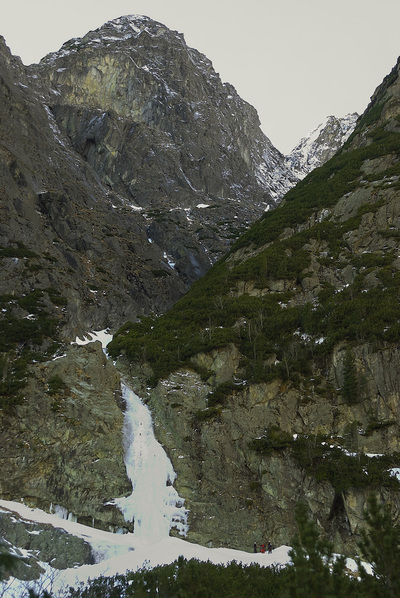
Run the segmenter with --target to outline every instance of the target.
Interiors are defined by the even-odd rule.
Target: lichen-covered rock
[[[19,549],[23,549],[23,557],[13,573],[17,578],[27,580],[36,579],[44,572],[38,561],[50,563],[54,569],[64,569],[94,562],[90,546],[82,539],[72,535],[59,528],[50,525],[34,523],[21,518],[15,513],[3,510],[0,513],[0,533],[4,548],[13,547],[14,553],[22,555]]]
[[[57,504],[77,518],[79,522],[107,529],[113,529],[125,525],[121,513],[114,507],[106,503],[114,498],[128,494],[131,489],[125,470],[122,440],[123,415],[121,402],[119,374],[103,353],[99,341],[83,346],[71,346],[65,356],[45,364],[38,364],[34,369],[27,388],[24,401],[15,409],[15,414],[0,414],[0,460],[1,466],[0,497],[11,500],[22,499],[28,504],[48,511]]]
[[[220,364],[227,364],[227,356],[236,353],[228,347],[213,351],[209,356],[199,354],[196,364],[210,369],[207,383],[189,368],[176,371],[150,391],[140,381],[140,372],[136,371],[132,382],[151,408],[155,423],[155,433],[169,455],[177,475],[176,487],[189,509],[189,538],[202,544],[232,546],[249,550],[254,541],[269,538],[276,544],[289,544],[295,532],[294,509],[299,499],[306,502],[314,518],[339,549],[350,553],[356,550],[357,533],[362,525],[368,490],[352,489],[337,493],[328,480],[320,482],[304,472],[288,450],[276,450],[266,455],[253,452],[251,441],[267,434],[270,428],[276,428],[292,437],[300,435],[315,437],[320,436],[343,438],[343,450],[377,454],[399,452],[399,444],[396,381],[398,348],[375,352],[371,346],[363,345],[357,350],[356,359],[358,372],[367,379],[367,384],[363,391],[368,398],[350,406],[338,395],[322,394],[319,388],[296,388],[278,381],[234,387],[221,403],[211,409],[207,403],[216,382],[211,372],[220,372]],[[333,355],[328,380],[332,388],[343,384],[344,347],[338,348]],[[390,422],[386,425],[371,426],[371,411],[375,422]],[[231,382],[234,378],[236,356],[231,362]],[[400,504],[400,496],[392,492],[390,500]],[[351,433],[352,425],[359,431]],[[382,497],[388,492],[381,489]]]

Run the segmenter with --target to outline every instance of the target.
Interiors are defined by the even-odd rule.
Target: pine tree
[[[345,557],[335,558],[333,552],[333,544],[327,540],[321,537],[314,522],[308,518],[306,504],[299,502],[296,508],[296,520],[299,532],[292,542],[293,547],[289,554],[292,560],[292,564],[289,569],[289,598],[346,598],[352,595],[352,583],[344,576]]]
[[[383,507],[377,500],[376,495],[371,495],[368,500],[367,508],[365,512],[365,519],[367,527],[361,531],[361,540],[358,545],[361,555],[372,567],[373,576],[369,575],[361,562],[358,563],[360,575],[367,590],[367,596],[373,598],[398,598],[400,594],[400,529],[398,525],[393,523],[388,506]]]
[[[21,560],[21,558],[6,551],[4,547],[0,547],[0,582],[5,578],[7,574],[13,571]]]
[[[344,359],[343,381],[342,390],[342,395],[345,401],[350,405],[356,404],[359,398],[359,386],[357,372],[355,364],[355,360],[354,355],[350,347],[347,347]]]

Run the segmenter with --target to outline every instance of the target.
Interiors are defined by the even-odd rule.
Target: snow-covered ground
[[[93,553],[98,562],[92,565],[86,565],[63,570],[53,569],[46,564],[42,564],[45,574],[36,582],[31,582],[31,587],[45,588],[48,584],[55,595],[62,593],[63,588],[67,588],[100,576],[111,576],[137,570],[144,567],[149,568],[174,562],[181,555],[187,559],[197,559],[201,561],[209,561],[216,564],[224,564],[234,561],[247,565],[256,563],[262,566],[285,565],[290,561],[288,556],[289,546],[282,546],[273,550],[272,554],[248,552],[225,548],[208,548],[174,537],[168,537],[153,543],[144,543],[132,533],[124,534],[116,534],[100,530],[60,518],[37,509],[32,509],[21,503],[10,501],[0,500],[0,510],[18,513],[20,517],[30,521],[51,524],[83,539],[91,545]],[[11,578],[8,582],[0,585],[0,595],[9,598],[19,597],[26,593],[27,583]]]
[[[224,548],[207,548],[169,535],[171,528],[176,527],[183,536],[187,531],[187,512],[181,499],[173,487],[176,475],[164,450],[155,438],[150,412],[140,399],[126,384],[122,384],[122,391],[126,405],[124,429],[125,463],[128,477],[132,484],[132,493],[129,497],[115,498],[113,502],[122,512],[126,521],[135,521],[135,532],[125,534],[107,532],[83,525],[67,518],[67,510],[58,505],[54,515],[31,508],[20,502],[0,500],[0,511],[13,512],[15,517],[39,523],[46,523],[81,538],[91,545],[95,564],[79,566],[63,570],[55,570],[46,563],[40,563],[45,572],[38,581],[30,583],[32,588],[41,591],[47,588],[56,596],[63,594],[63,589],[83,583],[100,576],[110,576],[171,563],[181,556],[187,559],[193,558],[218,564],[224,564],[234,561],[247,565],[255,563],[265,566],[287,564],[289,547],[283,546],[268,554],[241,551]],[[0,597],[17,598],[27,595],[27,583],[13,578],[0,585]],[[107,330],[88,332],[83,339],[76,338],[76,344],[84,344],[100,340],[104,349],[112,337]],[[21,551],[23,556],[29,556],[25,551]]]
[[[68,511],[58,504],[53,515],[38,509],[32,509],[21,502],[0,500],[0,512],[9,512],[15,519],[52,525],[82,539],[91,546],[94,564],[59,570],[53,568],[47,563],[40,563],[44,571],[40,579],[34,582],[23,582],[14,578],[0,584],[0,597],[17,598],[27,595],[28,586],[40,593],[47,588],[54,596],[62,596],[70,586],[76,587],[100,576],[112,576],[144,568],[150,568],[171,563],[181,557],[220,564],[226,564],[235,561],[244,565],[257,564],[262,566],[287,565],[290,561],[288,554],[290,547],[282,546],[273,550],[271,554],[254,553],[251,546],[248,552],[225,548],[211,548],[198,545],[176,537],[169,537],[170,529],[176,527],[182,535],[187,535],[187,514],[183,499],[179,497],[173,486],[176,476],[171,463],[154,436],[150,412],[140,399],[126,384],[121,384],[126,406],[124,430],[125,462],[128,477],[132,484],[132,493],[129,497],[116,498],[112,501],[123,513],[126,521],[135,521],[135,533],[113,533],[86,526],[67,518]],[[83,339],[76,338],[77,345],[100,340],[104,349],[112,337],[107,330],[88,332]],[[19,550],[21,556],[32,556],[27,551]],[[355,563],[348,560],[348,567],[355,569]]]

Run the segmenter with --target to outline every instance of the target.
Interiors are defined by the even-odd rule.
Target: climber
[[[269,554],[271,554],[273,549],[273,547],[270,541],[268,541],[268,544],[267,549]]]
[[[266,548],[264,543],[263,545],[262,543],[260,551],[261,553],[265,553],[266,552]]]

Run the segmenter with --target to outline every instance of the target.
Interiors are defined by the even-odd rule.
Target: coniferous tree
[[[365,512],[365,519],[367,527],[361,531],[361,540],[358,545],[362,556],[371,566],[373,575],[369,575],[361,562],[358,563],[360,575],[364,585],[368,598],[398,598],[400,594],[400,529],[398,525],[393,523],[389,507],[379,504],[375,495],[371,495],[368,500],[367,508]]]
[[[12,572],[14,570],[21,558],[15,555],[13,555],[8,552],[4,548],[0,547],[0,581],[2,581],[8,572]]]
[[[342,395],[344,399],[348,404],[353,405],[358,402],[359,396],[359,386],[357,372],[355,364],[355,360],[354,355],[350,347],[347,347],[344,359],[343,381],[342,390]]]
[[[366,598],[363,593],[363,589],[358,581],[350,577],[345,573],[346,557],[335,555],[333,551],[333,544],[321,536],[314,521],[309,519],[306,504],[299,502],[296,508],[296,520],[299,532],[292,542],[292,549],[289,553],[293,562],[288,568],[288,598]]]
[[[344,576],[344,558],[340,558],[335,561],[333,553],[333,544],[327,540],[321,537],[314,522],[308,518],[307,508],[305,504],[300,502],[296,508],[296,520],[298,527],[298,532],[292,543],[293,547],[289,554],[292,560],[292,564],[289,571],[290,575],[289,594],[290,598],[336,598],[347,595],[342,592],[342,586],[347,585]]]

